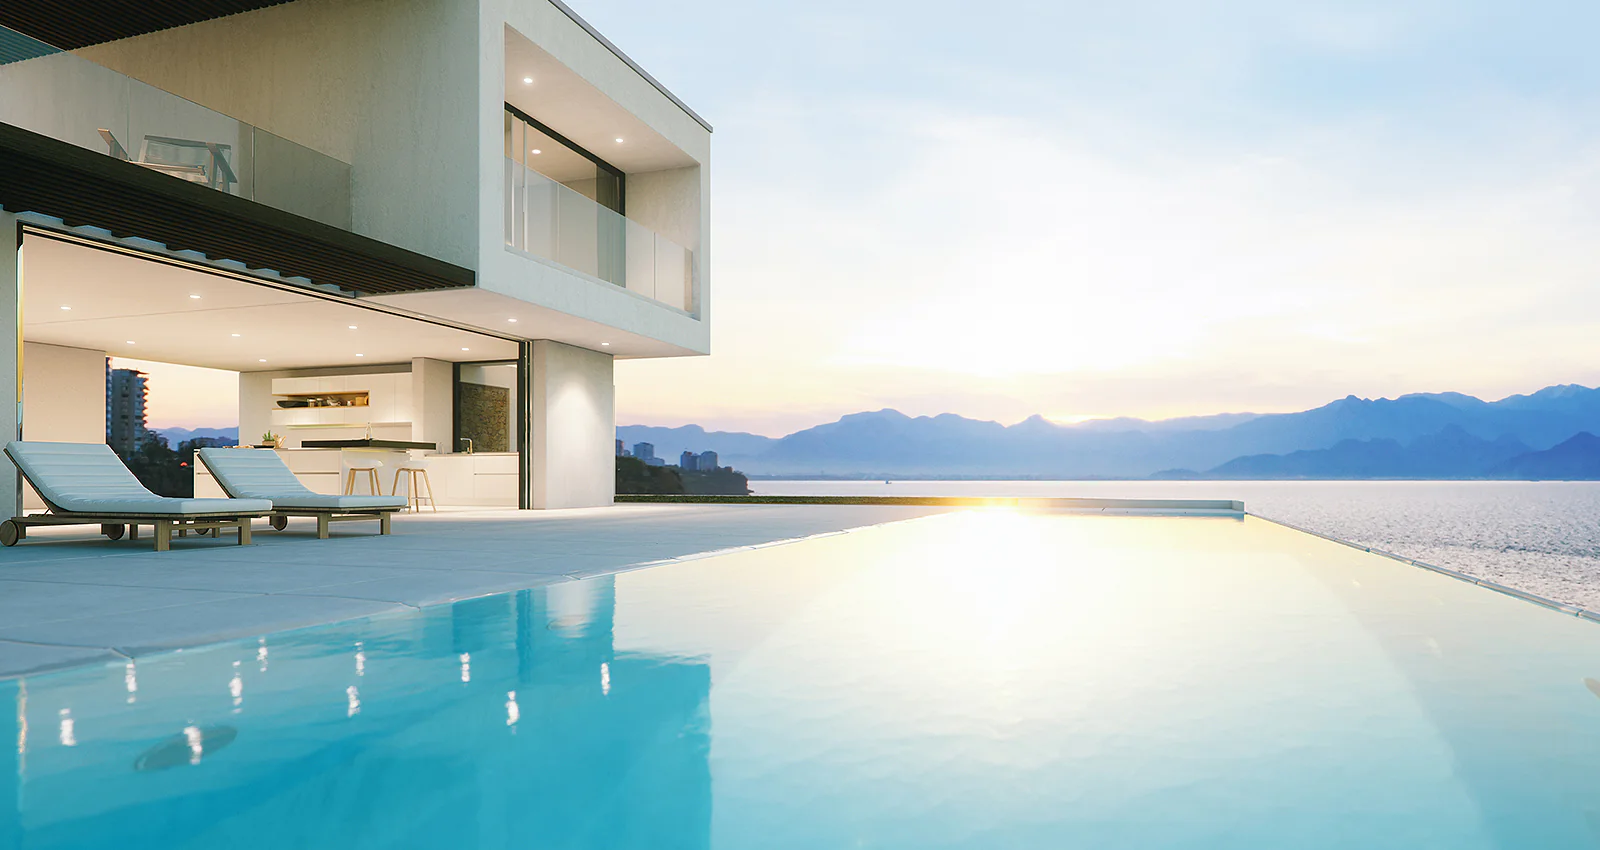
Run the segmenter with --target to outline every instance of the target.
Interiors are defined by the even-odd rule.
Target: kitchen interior
[[[520,483],[516,438],[518,399],[516,361],[458,362],[417,357],[406,363],[240,373],[239,405],[241,444],[275,448],[298,479],[316,493],[340,494],[352,483],[354,493],[369,493],[371,477],[366,472],[349,473],[376,463],[380,492],[410,495],[410,476],[397,473],[402,466],[423,466],[437,506],[517,507]],[[195,465],[196,496],[221,495],[221,490],[201,464]]]
[[[344,493],[348,470],[378,463],[379,491],[391,493],[399,466],[422,465],[437,506],[518,507],[520,490],[517,411],[526,401],[519,396],[516,337],[476,332],[362,304],[348,297],[321,297],[297,287],[271,285],[95,246],[64,237],[30,238],[24,316],[26,405],[25,439],[99,443],[108,436],[107,357],[221,370],[237,375],[239,436],[243,445],[275,449],[305,486],[323,495]],[[202,464],[192,465],[197,497],[222,495]],[[360,473],[354,477],[355,493],[370,492],[370,476]],[[170,384],[151,388],[154,394],[199,392]],[[398,479],[399,495],[408,495],[410,475]],[[195,420],[194,427],[221,423]]]

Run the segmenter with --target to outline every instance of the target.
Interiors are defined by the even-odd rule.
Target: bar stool
[[[358,472],[364,473],[371,495],[382,495],[378,469],[385,465],[379,460],[351,460],[346,463],[346,477],[344,491],[344,495],[355,495],[355,485],[358,479]]]
[[[407,476],[408,511],[419,512],[423,501],[426,501],[433,512],[438,512],[427,470],[428,460],[421,458],[409,457],[396,468],[390,495],[397,495],[402,474]],[[426,491],[424,496],[422,490]]]

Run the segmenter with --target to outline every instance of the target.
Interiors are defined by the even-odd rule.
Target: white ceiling
[[[695,160],[555,58],[509,27],[505,31],[506,101],[627,174],[693,166]]]
[[[516,342],[424,322],[348,303],[305,295],[191,268],[30,234],[24,244],[24,340],[103,351],[111,355],[233,371],[254,371],[402,362],[421,357],[452,361],[516,359]]]

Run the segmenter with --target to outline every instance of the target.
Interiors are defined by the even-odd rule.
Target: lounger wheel
[[[288,517],[284,516],[272,516],[269,521],[270,526],[277,531],[282,531],[286,529],[288,521]]]
[[[16,545],[22,538],[24,534],[22,527],[13,520],[7,520],[0,524],[0,544],[8,547]]]
[[[124,525],[120,524],[101,524],[101,533],[111,540],[120,540],[124,535],[126,530]]]

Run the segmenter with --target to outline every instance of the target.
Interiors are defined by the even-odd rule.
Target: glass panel
[[[456,389],[456,433],[459,442],[455,450],[464,451],[470,439],[473,452],[508,452],[516,450],[515,440],[516,416],[518,405],[515,361],[459,365]]]
[[[656,234],[636,222],[629,220],[627,224],[626,265],[626,286],[629,290],[650,298],[656,298],[655,246]]]
[[[173,177],[347,229],[351,226],[349,165],[162,90],[0,27],[0,121]]]
[[[661,302],[685,311],[692,311],[692,252],[656,234],[655,239],[655,264],[654,269],[656,285],[654,297]]]

